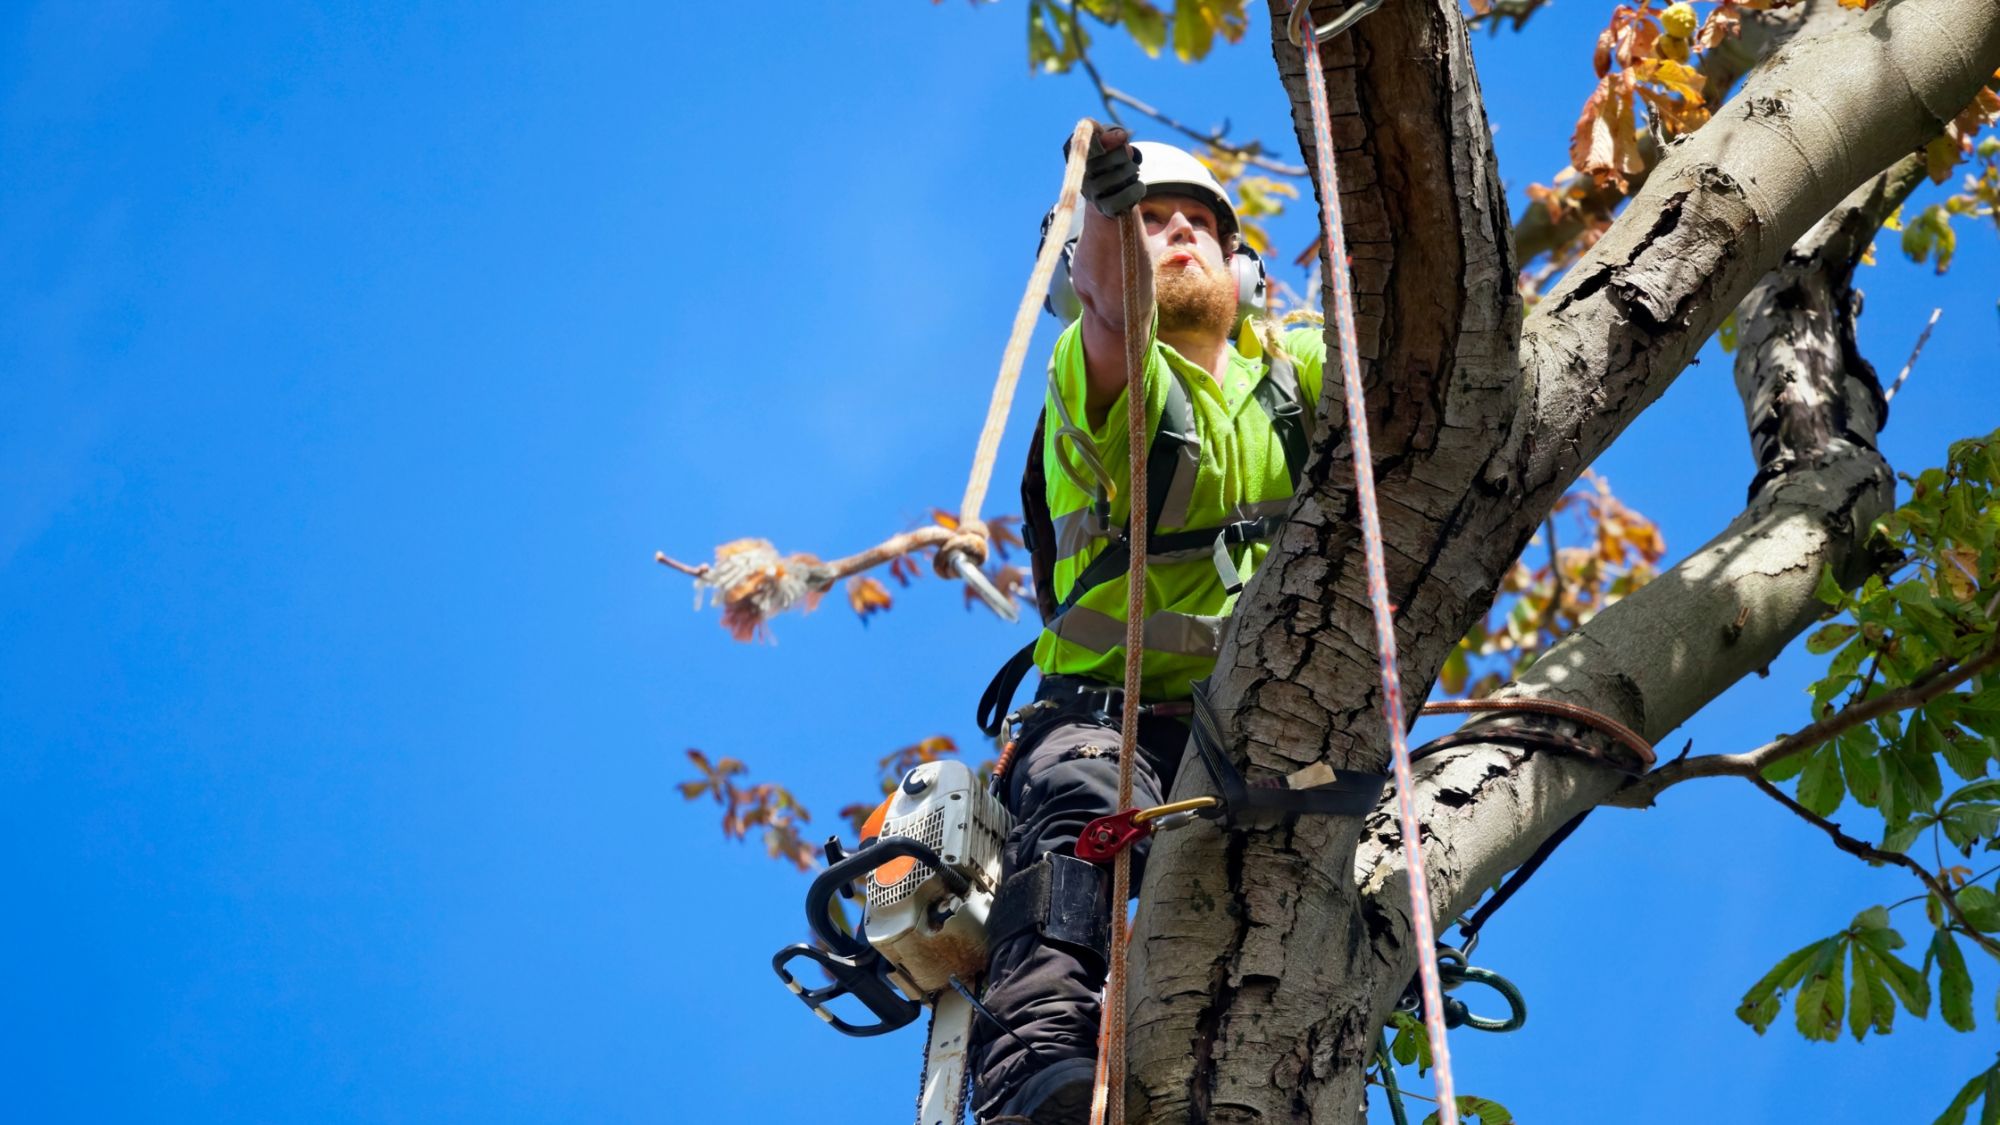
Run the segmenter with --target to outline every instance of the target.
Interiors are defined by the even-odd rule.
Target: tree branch
[[[1538,430],[1542,440],[1572,438],[1583,461],[1593,457],[1620,424],[1661,394],[1722,319],[1809,229],[1856,187],[1939,131],[1971,98],[2000,62],[2000,6],[1945,0],[1900,0],[1826,34],[1802,35],[1756,72],[1708,124],[1671,149],[1617,222],[1533,311],[1523,332],[1522,362],[1554,407]]]
[[[1108,104],[1115,102],[1128,106],[1164,125],[1213,148],[1244,160],[1246,164],[1280,175],[1291,177],[1305,177],[1309,171],[1305,166],[1286,163],[1262,155],[1262,146],[1255,142],[1241,145],[1228,141],[1225,136],[1227,127],[1205,132],[1184,124],[1152,106],[1119,89],[1105,85],[1099,80],[1099,95]]]
[[[1714,102],[1725,98],[1750,69],[1777,51],[1804,27],[1811,13],[1807,4],[1773,10],[1744,12],[1738,32],[1703,55],[1698,66],[1707,100]],[[1640,152],[1645,168],[1628,179],[1629,190],[1621,192],[1614,184],[1594,184],[1578,209],[1557,220],[1542,203],[1531,201],[1526,204],[1511,229],[1515,255],[1524,268],[1537,257],[1565,246],[1584,232],[1586,215],[1609,215],[1625,197],[1639,191],[1663,154],[1650,131],[1640,137]],[[1850,14],[1834,7],[1832,0],[1823,0],[1823,7],[1833,10],[1822,19],[1840,19]]]
[[[1663,790],[1686,781],[1711,777],[1741,777],[1762,781],[1763,772],[1797,754],[1807,752],[1851,729],[1881,717],[1916,708],[1956,688],[1985,671],[2000,666],[2000,646],[1963,663],[1941,662],[1907,685],[1843,708],[1793,733],[1742,753],[1698,756],[1676,760],[1633,782],[1606,803],[1633,808],[1648,807]]]
[[[1964,914],[1953,893],[1930,871],[1906,855],[1879,849],[1844,833],[1839,826],[1811,811],[1760,776],[1751,776],[1751,782],[1768,796],[1827,834],[1837,847],[1872,864],[1888,864],[1908,869],[1938,898],[1971,939],[1999,959],[2000,943],[1982,933]]]

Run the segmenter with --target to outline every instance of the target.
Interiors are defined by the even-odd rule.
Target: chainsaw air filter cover
[[[863,929],[869,943],[889,961],[919,996],[946,989],[952,976],[969,982],[984,974],[987,960],[986,922],[1001,875],[1003,842],[1011,825],[1011,814],[964,763],[950,759],[921,764],[906,774],[888,802],[879,838],[910,837],[932,850],[946,867],[972,884],[964,896],[953,893],[938,872],[911,858],[894,859],[875,868],[868,879]]]

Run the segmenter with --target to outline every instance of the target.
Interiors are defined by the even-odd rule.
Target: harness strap
[[[1109,952],[1110,907],[1107,880],[1101,867],[1069,855],[1051,852],[1001,882],[989,912],[987,923],[989,947],[995,947],[1017,934],[1035,930],[1048,940],[1091,955],[1102,969]]]
[[[1312,421],[1294,365],[1282,352],[1272,349],[1268,353],[1269,371],[1253,390],[1252,397],[1267,415],[1283,451],[1292,490],[1295,496],[1308,452]]]

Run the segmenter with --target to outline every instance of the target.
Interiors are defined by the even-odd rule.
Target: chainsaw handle
[[[893,836],[878,839],[833,864],[815,878],[806,895],[806,914],[810,928],[835,954],[856,960],[873,951],[866,943],[842,930],[834,923],[831,911],[832,899],[839,889],[891,859],[902,857],[913,858],[936,871],[953,893],[963,896],[970,892],[970,882],[962,875],[946,867],[932,849],[913,838]]]
[[[902,995],[887,977],[887,964],[870,948],[863,959],[849,959],[801,942],[782,949],[773,957],[772,966],[783,983],[818,1016],[837,1031],[853,1037],[869,1037],[895,1031],[916,1020],[923,1005]],[[853,995],[879,1019],[877,1023],[856,1025],[845,1021],[826,1007],[828,1002],[843,995]],[[801,956],[817,963],[836,983],[818,988],[807,988],[798,981],[787,966]]]

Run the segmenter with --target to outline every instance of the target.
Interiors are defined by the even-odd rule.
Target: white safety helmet
[[[1240,223],[1231,200],[1209,168],[1189,152],[1164,142],[1130,141],[1140,158],[1138,170],[1147,195],[1188,195],[1205,203],[1216,215],[1219,239],[1226,253],[1232,253],[1230,263],[1238,284],[1239,317],[1261,312],[1265,306],[1268,280],[1260,256],[1240,241]],[[1065,323],[1080,316],[1083,308],[1074,288],[1070,269],[1075,247],[1083,230],[1085,202],[1076,206],[1044,307]],[[1042,238],[1047,239],[1053,210],[1043,219]]]

